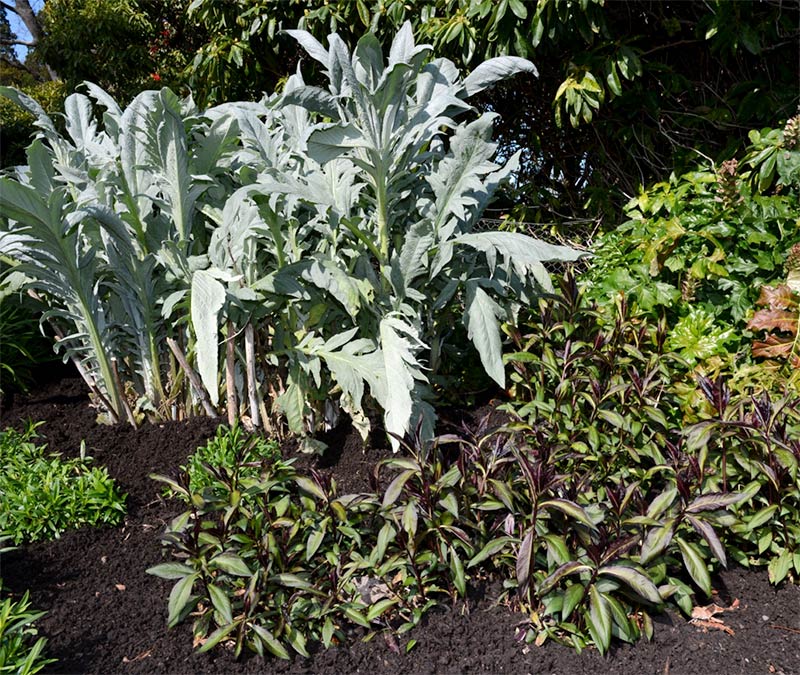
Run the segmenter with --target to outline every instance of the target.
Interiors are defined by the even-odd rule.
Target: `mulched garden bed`
[[[3,556],[1,573],[6,589],[18,595],[29,588],[33,604],[48,613],[37,625],[48,640],[47,654],[57,660],[46,672],[71,673],[455,673],[459,672],[585,674],[800,673],[800,586],[770,587],[766,573],[734,569],[715,577],[716,603],[726,607],[738,599],[739,607],[720,616],[734,634],[714,630],[706,633],[673,612],[657,618],[654,642],[614,647],[606,658],[589,649],[580,655],[552,643],[538,648],[515,639],[515,629],[526,617],[496,604],[497,587],[473,588],[468,602],[436,610],[410,635],[418,642],[409,654],[403,653],[406,636],[398,642],[378,636],[369,643],[357,642],[286,662],[249,657],[237,662],[223,652],[203,656],[193,653],[190,623],[166,630],[166,606],[171,582],[146,575],[145,569],[162,561],[159,537],[166,523],[182,510],[180,504],[162,500],[160,485],[147,478],[151,472],[170,473],[214,433],[215,423],[207,419],[132,428],[98,426],[81,381],[69,376],[44,383],[27,397],[17,396],[0,415],[1,426],[17,426],[26,418],[46,421],[39,430],[52,450],[75,455],[83,438],[96,462],[105,466],[128,495],[128,513],[123,526],[113,529],[84,529],[64,534],[59,540],[22,547]],[[332,435],[330,453],[320,461],[323,470],[332,472],[344,492],[368,489],[372,466],[386,451],[372,450],[365,454],[358,438],[350,434]]]

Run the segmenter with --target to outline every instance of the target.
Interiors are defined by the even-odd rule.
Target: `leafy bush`
[[[794,397],[772,400],[766,391],[758,397],[733,396],[722,378],[712,381],[703,377],[700,384],[707,403],[705,419],[688,430],[688,437],[703,463],[711,485],[716,489],[737,491],[745,497],[735,508],[738,522],[727,531],[724,539],[732,558],[746,567],[767,566],[770,580],[776,584],[787,578],[800,579],[800,477],[797,472],[800,461],[800,399]]]
[[[96,526],[102,524],[117,525],[125,514],[124,499],[104,468],[90,467],[91,458],[85,456],[83,446],[80,458],[65,460],[58,454],[44,455],[44,447],[34,444],[36,425],[31,424],[22,433],[8,428],[0,434],[0,532],[6,533],[15,544],[54,538],[66,530],[84,525]]]
[[[35,133],[34,116],[4,97],[0,97],[0,145],[1,151],[0,166],[6,168],[25,161],[25,150]],[[37,82],[29,75],[15,86],[38,102],[44,110],[52,113],[61,110],[66,96],[66,89],[63,83],[59,81]],[[7,84],[16,79],[13,75],[9,78],[3,77],[3,82]],[[8,66],[0,65],[3,75],[7,75]]]
[[[191,455],[186,465],[180,469],[187,472],[189,479],[189,488],[192,493],[200,492],[212,483],[213,479],[207,471],[207,467],[238,467],[238,476],[243,479],[259,475],[261,463],[277,461],[281,458],[279,445],[274,441],[268,440],[256,435],[246,437],[241,427],[237,426],[232,429],[221,426],[217,430],[215,437]]]
[[[343,625],[354,621],[369,628],[395,601],[370,603],[359,593],[357,571],[363,566],[357,554],[369,544],[358,497],[351,497],[348,504],[335,497],[335,485],[298,475],[290,463],[269,457],[245,463],[248,448],[238,443],[233,460],[217,465],[199,463],[193,480],[206,486],[199,492],[189,491],[190,477],[185,471],[179,481],[157,476],[190,505],[190,510],[175,519],[163,539],[180,561],[160,564],[147,572],[168,579],[177,579],[169,598],[168,622],[171,627],[195,611],[194,634],[203,652],[223,641],[234,641],[237,657],[245,645],[262,655],[266,651],[281,658],[289,658],[289,649],[307,656],[307,641],[314,639],[327,645],[344,640]],[[365,499],[363,508],[374,511],[375,500]]]
[[[792,246],[800,240],[797,218],[800,207],[800,147],[795,140],[797,123],[792,121],[784,128],[750,132],[751,144],[741,162],[734,159],[722,163],[716,171],[700,169],[651,186],[626,206],[627,221],[601,238],[593,265],[586,279],[591,297],[611,308],[614,298],[622,293],[636,309],[652,319],[664,315],[669,320],[671,346],[690,362],[702,364],[706,372],[716,372],[742,360],[751,339],[745,325],[764,285],[781,280],[783,265]]]
[[[54,357],[48,341],[41,335],[34,308],[15,293],[11,285],[4,287],[0,284],[0,394],[16,389],[26,391],[33,382],[33,370],[36,365],[52,361]]]
[[[150,573],[177,580],[169,599],[170,626],[195,612],[195,635],[204,650],[223,642],[288,658],[290,649],[305,655],[310,639],[329,645],[343,641],[354,624],[371,631],[412,628],[427,609],[447,596],[464,595],[469,577],[495,571],[533,616],[530,640],[556,639],[580,650],[591,643],[606,652],[613,636],[630,642],[652,633],[651,614],[672,601],[689,615],[696,591],[711,594],[709,564],[714,557],[724,566],[728,560],[722,542],[738,523],[730,508],[751,495],[725,491],[712,468],[720,466],[720,447],[698,453],[666,419],[672,402],[658,364],[662,361],[663,334],[633,325],[622,316],[616,329],[604,333],[589,310],[581,314],[578,290],[572,283],[573,301],[541,305],[548,321],[529,328],[547,334],[554,350],[537,362],[534,336],[526,335],[530,350],[509,357],[512,362],[547,374],[537,399],[517,407],[527,421],[499,431],[481,430],[475,437],[443,436],[431,442],[402,443],[407,453],[380,462],[378,477],[388,471],[384,493],[337,496],[335,484],[321,475],[301,476],[283,460],[243,461],[243,444],[227,465],[199,464],[210,483],[193,493],[188,473],[177,479],[158,477],[191,506],[169,529],[163,539],[175,560],[150,569]],[[516,379],[520,387],[526,374],[519,368]]]
[[[387,60],[373,35],[364,36],[352,53],[334,33],[327,49],[304,31],[289,31],[326,72],[328,90],[306,85],[299,73],[288,80],[284,92],[259,103],[233,103],[202,111],[167,90],[140,93],[124,112],[99,88],[87,84],[90,96],[106,108],[100,124],[86,95],[72,94],[65,103],[67,138],[60,135],[36,102],[8,88],[1,91],[36,115],[41,138],[28,149],[29,163],[16,178],[1,178],[0,202],[8,220],[0,232],[0,251],[16,260],[51,307],[47,316],[65,329],[59,344],[80,362],[90,386],[114,419],[160,418],[203,405],[207,414],[216,414],[223,380],[231,425],[246,401],[251,423],[258,424],[268,398],[296,433],[307,433],[344,409],[366,435],[371,401],[382,410],[386,430],[401,437],[421,419],[429,437],[433,427],[433,387],[453,336],[452,323],[460,321],[487,374],[503,385],[500,324],[551,284],[542,261],[575,259],[579,253],[516,233],[471,231],[496,190],[518,166],[517,154],[501,164],[493,161],[492,114],[475,115],[466,100],[500,80],[535,68],[522,58],[504,57],[485,62],[464,79],[450,61],[430,58],[430,47],[415,44],[408,24],[395,36]]]
[[[47,640],[39,637],[31,644],[37,633],[34,623],[46,613],[31,610],[27,591],[17,602],[8,597],[0,599],[0,673],[13,673],[17,675],[33,675],[56,660],[42,657]],[[2,591],[2,582],[0,578],[0,594]]]

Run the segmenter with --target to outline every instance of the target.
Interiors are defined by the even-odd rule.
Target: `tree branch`
[[[37,42],[33,41],[29,41],[9,39],[0,39],[0,44],[9,45],[20,45],[29,47],[33,47],[37,45]]]

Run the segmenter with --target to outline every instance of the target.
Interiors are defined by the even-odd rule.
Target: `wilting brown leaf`
[[[762,341],[754,341],[752,349],[753,356],[758,357],[772,359],[778,358],[785,359],[791,355],[794,342],[794,339],[782,339],[773,335],[769,335]],[[800,360],[795,354],[793,360],[793,365],[797,365],[796,361]]]
[[[718,619],[703,620],[699,619],[693,619],[689,622],[703,629],[703,633],[709,630],[720,630],[729,635],[733,635],[735,634],[734,630]]]
[[[747,325],[749,329],[756,330],[777,330],[783,332],[797,334],[798,316],[796,312],[792,312],[784,310],[770,309],[766,309],[757,311]]]
[[[799,304],[797,296],[788,285],[782,284],[777,286],[762,286],[759,298],[756,304],[768,307],[775,310],[784,310],[797,308]]]

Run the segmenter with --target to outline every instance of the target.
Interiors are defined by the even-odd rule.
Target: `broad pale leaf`
[[[199,270],[192,276],[191,300],[191,316],[193,329],[197,340],[197,359],[198,371],[212,403],[215,407],[220,399],[217,379],[219,358],[218,336],[219,338],[218,321],[219,313],[225,302],[225,289],[221,283],[205,270]]]
[[[512,56],[503,56],[490,59],[477,66],[464,81],[464,89],[468,98],[503,80],[524,72],[531,73],[538,77],[538,72],[533,63],[523,58]]]
[[[366,141],[360,131],[353,124],[325,124],[316,126],[306,140],[307,153],[310,158],[322,165],[347,153],[353,148],[364,146]]]
[[[485,371],[500,387],[505,388],[505,372],[502,359],[502,349],[500,327],[498,320],[503,314],[502,308],[475,282],[467,282],[467,288],[464,321],[468,331],[468,336],[475,346],[478,352]]]
[[[284,32],[294,38],[310,56],[329,69],[329,56],[328,52],[319,41],[308,32],[304,30],[299,30],[287,29]]]

